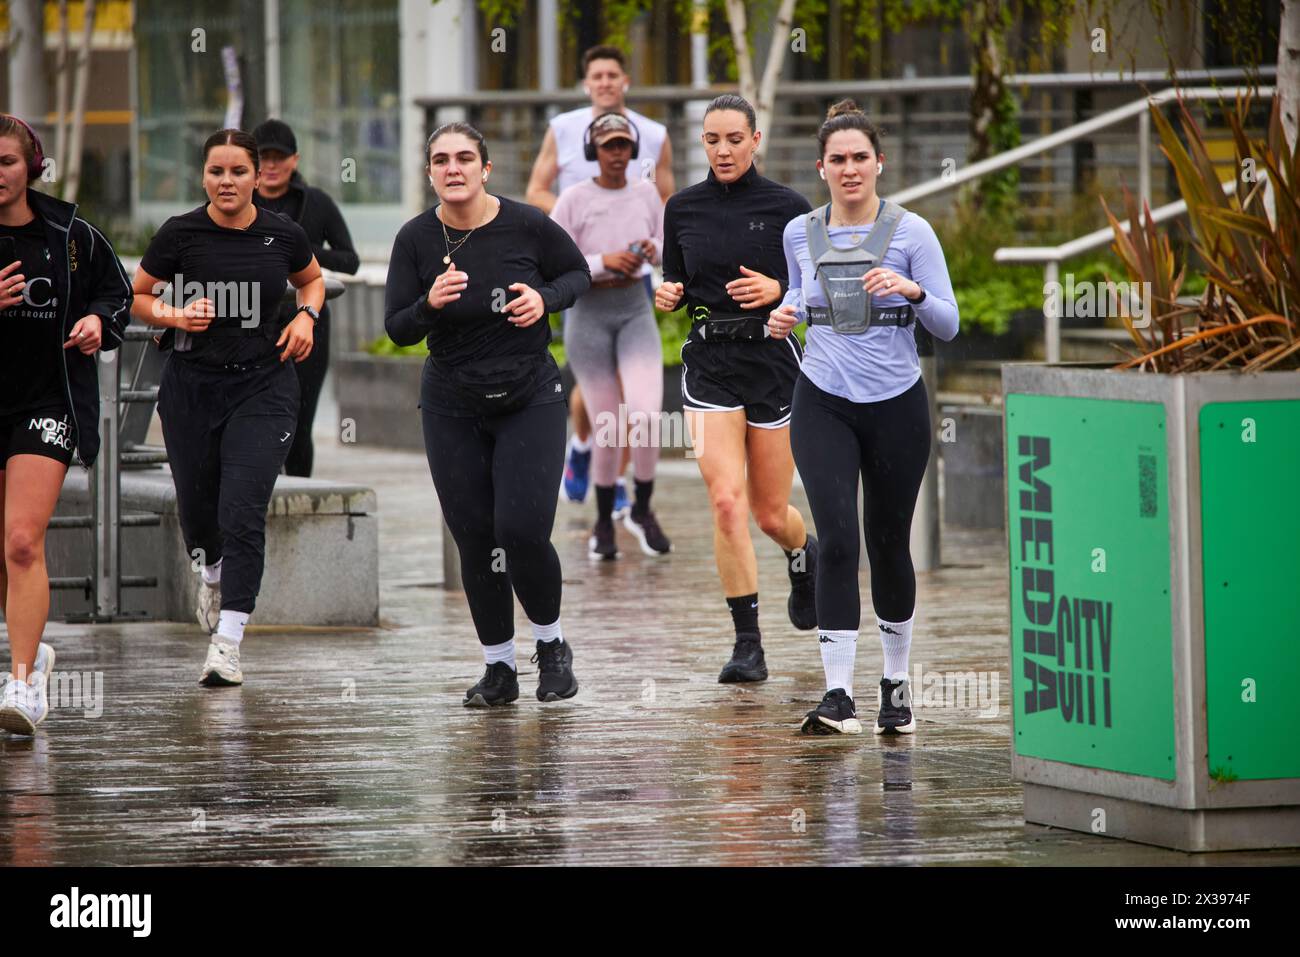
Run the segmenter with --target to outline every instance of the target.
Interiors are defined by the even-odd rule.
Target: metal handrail
[[[951,174],[946,174],[904,189],[889,196],[897,203],[904,204],[955,188],[969,181],[1013,165],[1029,157],[1046,152],[1135,117],[1139,118],[1139,169],[1142,173],[1139,188],[1140,201],[1144,204],[1150,199],[1149,157],[1150,153],[1150,106],[1161,106],[1176,99],[1198,101],[1252,93],[1266,100],[1274,95],[1274,87],[1247,88],[1196,87],[1185,89],[1174,88],[1160,91],[1036,139],[1031,142],[969,165]]]
[[[1208,70],[1187,71],[1172,79],[1167,72],[1158,70],[1055,74],[1014,74],[1003,78],[1006,86],[1039,89],[1079,86],[1115,86],[1180,82],[1208,82],[1249,80],[1252,72],[1239,68],[1221,68]],[[903,77],[867,80],[798,81],[777,84],[777,96],[840,96],[908,93],[961,92],[973,89],[974,78],[968,75],[932,77]],[[486,106],[578,106],[589,103],[591,99],[578,88],[553,90],[485,90],[416,97],[413,102],[419,108]],[[636,86],[629,91],[628,102],[686,102],[712,98],[718,94],[736,92],[736,84],[720,83],[701,88],[685,85]],[[1254,75],[1270,79],[1276,77],[1276,67],[1268,66],[1259,69]]]

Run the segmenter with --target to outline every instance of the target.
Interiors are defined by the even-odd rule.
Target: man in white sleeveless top
[[[600,45],[589,48],[582,57],[583,92],[591,98],[591,104],[557,115],[550,122],[529,180],[525,200],[549,214],[563,189],[600,174],[599,162],[585,159],[583,142],[591,121],[605,112],[620,112],[632,122],[640,141],[637,156],[627,173],[627,178],[652,178],[664,202],[675,191],[671,146],[665,126],[627,107],[624,100],[629,85],[623,52],[615,46]],[[565,457],[564,493],[571,501],[582,502],[587,492],[590,461],[591,426],[578,388],[576,384],[569,404],[575,430]],[[620,477],[616,489],[615,519],[630,507],[625,485]],[[647,288],[647,295],[653,297],[651,265],[643,262],[640,271]],[[625,447],[619,475],[626,469],[629,450]]]

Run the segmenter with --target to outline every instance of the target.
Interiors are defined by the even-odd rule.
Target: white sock
[[[517,671],[515,652],[515,640],[512,638],[499,644],[482,646],[485,661],[488,665],[498,662],[504,662],[513,670]]]
[[[532,629],[535,641],[544,642],[563,641],[561,630],[560,621],[558,618],[554,623],[547,625],[540,625],[530,622]]]
[[[224,559],[219,559],[214,565],[203,565],[201,568],[201,574],[203,583],[210,586],[220,583],[221,577],[221,567]]]
[[[848,696],[852,697],[853,676],[858,632],[854,630],[820,630],[819,635],[819,645],[824,668],[827,690],[842,688]]]
[[[570,447],[575,451],[581,453],[585,453],[590,451],[592,447],[591,436],[584,440],[579,439],[576,433],[571,436],[570,443]]]
[[[882,647],[884,663],[882,675],[892,681],[907,679],[912,631],[915,614],[905,622],[890,622],[877,617]]]
[[[238,646],[242,640],[245,628],[250,616],[246,613],[222,609],[219,615],[219,621],[216,634],[228,640]]]

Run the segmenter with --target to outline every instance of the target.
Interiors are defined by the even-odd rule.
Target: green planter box
[[[1025,820],[1192,851],[1300,846],[1300,501],[1300,372],[1216,373],[1175,376],[1111,371],[1099,365],[1004,365],[1003,370],[1010,590],[1013,775],[1025,785]]]

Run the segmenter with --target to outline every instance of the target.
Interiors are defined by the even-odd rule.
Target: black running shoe
[[[638,515],[634,507],[624,519],[624,525],[638,540],[644,553],[651,556],[667,555],[671,550],[671,543],[662,530],[653,511],[648,509],[643,515]]]
[[[856,714],[854,703],[843,688],[837,688],[827,691],[818,707],[807,713],[800,727],[802,734],[825,735],[837,733],[860,734],[863,728]]]
[[[768,675],[760,636],[742,635],[737,638],[731,659],[723,668],[718,679],[719,683],[753,682],[766,680]]]
[[[485,707],[502,705],[514,702],[519,697],[519,689],[516,671],[512,669],[504,662],[495,662],[487,665],[483,676],[478,683],[467,690],[463,704],[467,707]]]
[[[612,518],[597,519],[589,540],[589,557],[594,559],[609,560],[616,559],[618,552],[615,537],[615,530]]]
[[[554,701],[573,697],[578,692],[578,683],[572,669],[573,653],[567,640],[556,640],[549,642],[537,641],[537,649],[531,661],[538,664],[538,684],[536,695],[539,701]]]
[[[912,734],[915,729],[915,721],[911,709],[912,700],[909,682],[905,678],[894,682],[882,677],[880,684],[880,707],[874,730],[874,734]]]
[[[818,556],[818,545],[816,537],[809,533],[807,537],[807,542],[802,554],[797,554],[788,568],[791,590],[787,605],[788,614],[794,627],[800,630],[809,630],[817,627],[817,618],[815,600],[815,587]],[[795,572],[794,567],[797,562],[803,566],[803,570]]]

